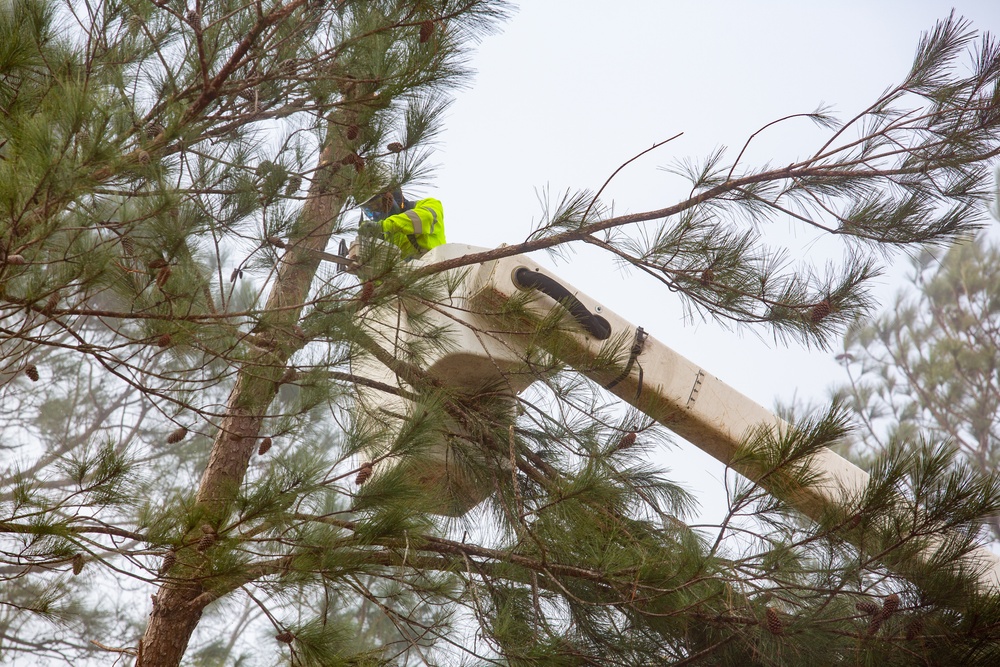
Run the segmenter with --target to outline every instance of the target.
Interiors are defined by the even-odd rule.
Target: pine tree
[[[1000,376],[1000,332],[997,327],[1000,310],[1000,285],[994,268],[1000,260],[1000,248],[986,235],[939,252],[925,251],[915,260],[908,290],[899,295],[893,307],[874,320],[853,326],[847,333],[841,356],[850,380],[840,391],[860,423],[855,451],[861,457],[892,442],[917,443],[926,438],[951,442],[964,462],[986,475],[997,472],[1000,461]],[[1000,540],[1000,523],[996,517],[989,518],[994,540]]]
[[[600,246],[682,294],[696,310],[809,344],[826,345],[871,304],[865,288],[887,248],[950,242],[975,228],[986,198],[986,164],[1000,152],[1000,49],[953,15],[925,36],[905,80],[843,126],[822,110],[806,115],[829,130],[829,142],[788,167],[752,169],[719,153],[684,171],[694,185],[691,197],[656,211],[613,217],[590,192],[568,195],[526,242],[430,266],[408,264],[377,248],[365,257],[366,282],[321,267],[320,254],[335,237],[354,234],[352,207],[374,193],[425,178],[427,151],[471,43],[503,18],[504,3],[491,0],[412,2],[294,0],[251,4],[110,1],[99,6],[16,0],[0,7],[0,204],[0,307],[5,437],[22,462],[5,476],[0,517],[5,578],[63,587],[80,606],[94,601],[66,581],[152,596],[137,616],[92,603],[102,625],[76,625],[65,655],[92,643],[143,665],[223,664],[243,657],[310,665],[430,662],[578,665],[834,663],[993,664],[1000,609],[956,563],[980,539],[979,522],[1000,509],[998,479],[954,464],[954,450],[938,446],[879,453],[868,492],[850,506],[805,521],[748,479],[731,489],[731,516],[712,531],[685,526],[689,497],[641,456],[666,435],[640,414],[623,414],[600,388],[565,367],[559,317],[531,323],[533,384],[514,409],[504,388],[469,396],[442,386],[420,364],[429,351],[449,344],[448,333],[421,322],[419,312],[446,302],[457,269],[489,259],[583,242]],[[785,433],[749,437],[742,458],[762,476],[809,485],[809,454],[846,436],[846,415],[838,407]],[[810,266],[789,267],[765,244],[760,222],[784,215],[847,239],[853,252],[824,277]],[[427,493],[425,456],[444,434],[468,489],[485,500],[461,520],[441,518],[442,497]],[[376,320],[402,306],[425,337],[396,357],[381,348]],[[0,603],[34,637],[54,607],[6,594]],[[370,391],[400,394],[419,407],[410,415],[368,412],[359,397]],[[363,453],[375,448],[403,463],[388,473],[369,476]],[[620,373],[630,341],[617,341],[592,365]],[[497,326],[531,321],[520,302],[496,304]],[[392,371],[392,383],[356,375],[357,364],[372,357]],[[914,558],[937,539],[935,560]],[[971,52],[968,72],[956,62]]]

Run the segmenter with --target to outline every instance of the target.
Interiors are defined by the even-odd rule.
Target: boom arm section
[[[789,425],[769,411],[663,343],[584,294],[564,284],[565,289],[573,295],[574,305],[566,310],[577,320],[574,310],[594,313],[603,320],[609,334],[597,337],[582,324],[579,332],[564,332],[553,345],[561,359],[645,414],[747,477],[758,481],[763,471],[753,470],[742,463],[738,454],[742,444],[762,426],[781,433]],[[794,505],[809,516],[817,519],[831,504],[843,504],[848,497],[860,495],[868,481],[868,473],[825,447],[814,458],[811,465],[827,477],[823,483],[810,488],[797,490]],[[535,281],[528,283],[521,278],[527,272],[559,281],[527,257],[520,256],[497,261],[479,296],[480,300],[499,301],[518,297],[524,290],[534,289]],[[601,356],[605,340],[613,335],[624,336],[633,343],[631,368],[625,373],[604,369],[592,370],[595,359]],[[553,298],[540,295],[531,307],[542,318],[557,306]],[[768,487],[767,479],[760,479],[761,484],[770,491],[779,491]]]
[[[807,486],[790,484],[787,476],[766,475],[738,454],[744,442],[766,429],[779,435],[791,427],[774,414],[604,306],[559,279],[525,256],[514,256],[467,267],[448,307],[440,310],[443,326],[453,328],[458,345],[430,364],[430,372],[447,382],[453,368],[462,368],[461,384],[471,387],[468,368],[480,368],[487,376],[493,368],[498,377],[516,369],[519,350],[522,356],[537,323],[561,307],[577,326],[564,327],[539,341],[557,358],[594,380],[631,405],[814,519],[847,507],[863,494],[869,482],[869,474],[827,448],[821,448],[805,463],[818,482]],[[967,557],[967,566],[981,572],[981,591],[1000,593],[1000,558],[982,547]],[[624,368],[613,369],[593,363],[607,353],[607,345],[632,342],[630,357]],[[457,243],[437,247],[421,259],[427,264],[484,250]],[[527,301],[528,316],[519,322],[492,316],[512,299]],[[939,545],[931,542],[921,554],[922,560],[931,561]],[[516,392],[527,386],[523,373],[512,389]],[[906,576],[907,564],[899,564],[900,573]]]

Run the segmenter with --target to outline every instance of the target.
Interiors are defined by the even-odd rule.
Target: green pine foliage
[[[559,248],[571,240],[592,244],[616,255],[624,266],[647,274],[683,296],[692,313],[711,316],[725,324],[763,325],[778,339],[826,348],[844,327],[873,307],[865,285],[882,271],[879,255],[915,243],[945,244],[976,229],[984,214],[982,203],[989,195],[988,173],[996,152],[998,87],[997,72],[1000,47],[990,35],[979,39],[967,20],[952,14],[919,42],[912,70],[866,109],[844,122],[822,109],[779,119],[752,134],[733,162],[723,146],[702,161],[682,160],[666,170],[691,182],[691,197],[658,210],[615,216],[602,215],[589,193],[568,193],[557,202],[546,202],[548,209],[527,248]],[[810,154],[782,167],[746,165],[743,156],[754,138],[782,123],[808,120],[828,131],[828,140]],[[766,226],[777,219],[788,219],[808,229],[844,239],[844,259],[824,272],[807,263],[794,263],[788,249],[767,244]]]
[[[873,450],[884,448],[889,443],[921,443],[922,437],[951,443],[965,463],[988,475],[1000,469],[998,423],[998,346],[997,325],[1000,312],[1000,286],[994,268],[1000,257],[1000,250],[990,236],[984,235],[941,252],[927,250],[915,259],[908,288],[898,296],[893,306],[871,322],[860,323],[848,330],[840,357],[850,380],[840,390],[861,424],[853,451],[863,459]],[[994,541],[1000,538],[1000,526],[994,516],[989,521]]]
[[[920,448],[888,447],[873,456],[871,485],[846,507],[804,518],[762,488],[807,488],[818,481],[809,456],[846,436],[840,408],[781,433],[752,433],[739,459],[757,480],[731,479],[730,514],[720,526],[689,526],[692,499],[643,453],[670,444],[667,432],[639,412],[626,412],[578,370],[614,379],[627,364],[633,340],[613,335],[594,359],[574,341],[575,323],[560,312],[538,319],[524,300],[472,300],[491,324],[473,334],[498,345],[517,331],[528,363],[487,386],[455,389],[428,370],[426,360],[455,342],[429,315],[447,306],[466,264],[417,268],[376,244],[360,248],[365,267],[358,276],[331,271],[317,256],[336,237],[356,232],[355,205],[377,191],[428,179],[430,148],[471,44],[498,25],[507,8],[497,0],[415,2],[308,0],[187,4],[172,0],[89,3],[12,0],[0,6],[0,393],[4,462],[0,496],[0,660],[152,665],[663,664],[995,664],[1000,611],[961,557],[982,540],[981,520],[1000,512],[1000,485],[992,471],[966,464],[932,432]],[[975,227],[985,195],[986,162],[998,152],[998,47],[952,15],[926,37],[904,82],[843,126],[821,111],[807,116],[830,131],[830,141],[810,156],[781,170],[726,163],[722,151],[688,170],[693,196],[663,210],[615,218],[590,195],[568,195],[528,242],[495,250],[494,256],[593,242],[684,294],[693,308],[820,346],[871,305],[865,289],[884,246],[947,242]],[[788,265],[781,250],[763,246],[759,223],[782,214],[850,239],[853,253],[827,272]],[[397,348],[385,323],[405,313],[414,337]],[[534,383],[517,397],[511,389],[526,374]],[[974,57],[968,73],[953,66],[966,52]],[[440,478],[442,442],[452,472]]]

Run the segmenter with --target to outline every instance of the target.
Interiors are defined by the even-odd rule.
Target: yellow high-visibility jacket
[[[443,205],[435,198],[425,198],[416,202],[410,209],[382,220],[382,227],[386,240],[399,247],[403,257],[418,256],[435,247],[446,243],[445,236]]]

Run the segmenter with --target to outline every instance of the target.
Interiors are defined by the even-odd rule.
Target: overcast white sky
[[[655,209],[674,203],[688,191],[683,181],[657,168],[683,157],[702,158],[719,145],[729,146],[734,157],[749,134],[773,119],[831,104],[842,119],[860,110],[907,73],[919,36],[954,7],[980,30],[1000,31],[1000,4],[997,0],[796,2],[581,0],[570,2],[523,2],[501,34],[486,39],[471,62],[478,72],[452,106],[436,159],[441,166],[433,183],[416,194],[433,194],[444,202],[449,241],[490,247],[524,240],[540,216],[539,193],[547,187],[555,194],[568,188],[596,190],[621,163],[654,143],[682,131],[685,136],[630,165],[612,182],[603,199],[621,213]],[[610,260],[588,251],[554,269],[575,285],[766,407],[795,396],[819,400],[844,377],[831,352],[808,351],[775,343],[766,332],[733,332],[714,322],[686,320],[679,300],[657,284],[621,274]],[[677,478],[699,493],[710,515],[720,506],[722,467],[685,442],[676,449],[658,454]],[[816,150],[823,135],[802,119],[770,130],[749,154],[747,164],[788,162]],[[796,257],[821,263],[841,250],[801,227],[781,220],[766,232],[778,243],[793,242]],[[878,289],[888,297],[895,289],[887,278]],[[897,277],[906,259],[897,258]]]

